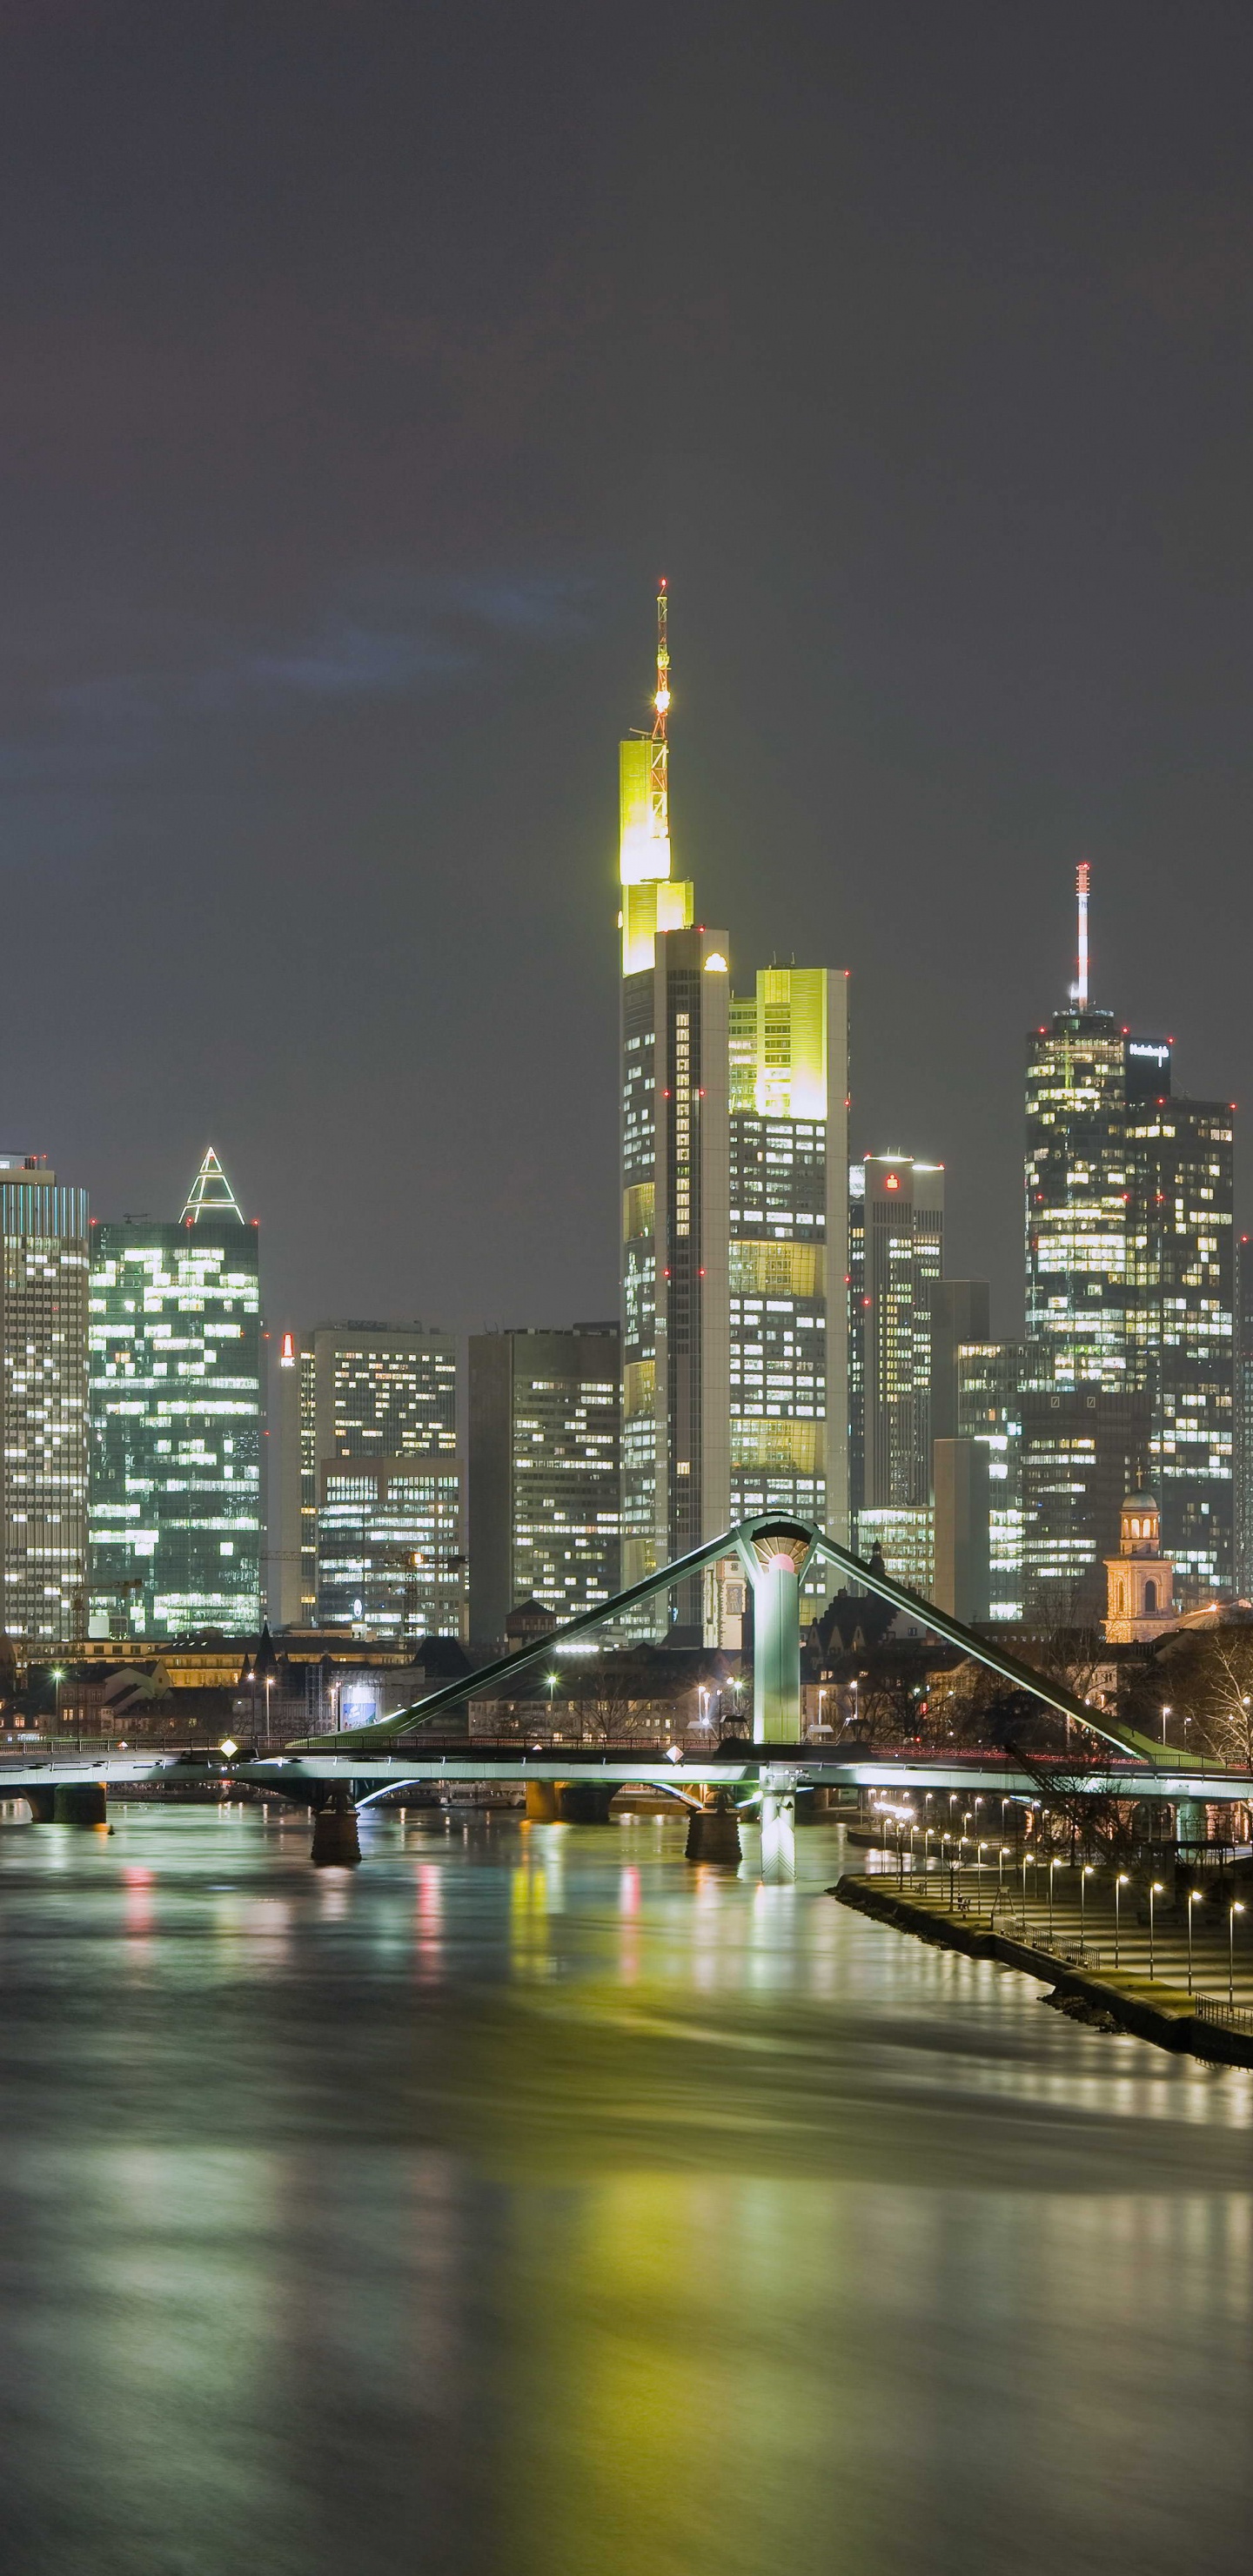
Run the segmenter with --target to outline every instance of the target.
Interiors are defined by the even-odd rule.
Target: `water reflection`
[[[685,1864],[682,1819],[600,1829],[376,1814],[357,1873],[311,1870],[306,1819],[239,1809],[161,1812],[118,1809],[112,1838],[14,1824],[0,1832],[5,2334],[0,2367],[9,2558],[32,2569],[379,2576],[407,2566],[559,2576],[754,2576],[780,2559],[794,2571],[1019,2568],[1243,2569],[1252,2485],[1246,2434],[1253,2379],[1252,2081],[1082,2030],[1040,2007],[1034,1984],[900,1938],[829,1901],[844,1853],[830,1828],[798,1834],[798,1886],[759,1887],[750,1834],[741,1875]]]

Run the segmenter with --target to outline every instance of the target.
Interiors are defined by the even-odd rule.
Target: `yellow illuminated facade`
[[[847,976],[822,968],[774,967],[758,972],[751,992],[732,996],[729,1019],[729,1390],[732,1516],[738,1518],[770,1510],[817,1521],[838,1535],[847,1529]]]
[[[630,1585],[745,1515],[777,1508],[847,1534],[847,977],[822,968],[767,968],[746,997],[733,993],[726,933],[697,925],[693,882],[672,875],[666,729],[671,690],[662,597],[654,731],[620,746],[619,799],[622,966],[622,1583]],[[677,1610],[681,1630],[698,1626],[700,1584]]]

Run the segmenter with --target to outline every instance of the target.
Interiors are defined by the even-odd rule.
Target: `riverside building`
[[[210,1626],[238,1635],[256,1629],[261,1615],[261,1347],[257,1224],[246,1222],[215,1153],[209,1149],[177,1221],[130,1219],[93,1226],[90,1283],[90,1500],[89,1633],[94,1637],[163,1638]]]
[[[87,1332],[89,1217],[87,1192],[65,1184],[35,1155],[0,1154],[0,1366],[3,1372],[3,1438],[0,1442],[0,1512],[4,1567],[3,1626],[9,1635],[36,1644],[55,1644],[82,1632],[86,1600],[88,1439]]]

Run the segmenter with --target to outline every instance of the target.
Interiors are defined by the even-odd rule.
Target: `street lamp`
[[[1003,1894],[1004,1886],[1004,1862],[1008,1854],[1009,1847],[1002,1842],[998,1848],[998,1894]]]
[[[1115,1968],[1118,1969],[1120,1964],[1120,1897],[1122,1888],[1130,1883],[1128,1873],[1118,1873],[1115,1878]]]
[[[1243,1903],[1236,1901],[1231,1904],[1229,1911],[1229,2010],[1234,2010],[1234,1924],[1235,1916],[1244,1912],[1245,1908]]]
[[[1149,1961],[1150,1981],[1155,1977],[1154,1928],[1154,1898],[1164,1890],[1161,1882],[1151,1882],[1149,1889]]]
[[[982,1874],[983,1854],[987,1847],[985,1842],[980,1840],[976,1848],[976,1876],[977,1880],[976,1893],[977,1903],[981,1903]]]
[[[1164,1704],[1161,1711],[1162,1727],[1162,1743],[1164,1748],[1166,1744],[1166,1722],[1172,1711],[1170,1704]]]
[[[1190,1996],[1193,1992],[1193,1906],[1202,1899],[1202,1890],[1194,1888],[1188,1892],[1187,1909],[1187,1990]]]
[[[1081,1945],[1086,1941],[1086,1882],[1088,1877],[1093,1874],[1093,1865],[1088,1864],[1083,1866],[1081,1873]]]
[[[1054,1857],[1050,1857],[1049,1866],[1048,1895],[1048,1919],[1050,1944],[1054,1934],[1054,1878],[1058,1860]]]

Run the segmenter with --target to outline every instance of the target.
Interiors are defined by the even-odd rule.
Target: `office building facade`
[[[39,1647],[82,1634],[86,1611],[88,1462],[87,1312],[89,1263],[89,1211],[86,1191],[58,1182],[55,1172],[33,1155],[0,1155],[0,1366],[3,1372],[3,1440],[0,1444],[0,1508],[4,1569],[3,1625],[9,1636]]]
[[[300,1551],[302,1607],[312,1581],[317,1625],[393,1642],[463,1635],[466,1592],[461,1473],[458,1460],[456,1347],[452,1337],[415,1326],[346,1323],[317,1326],[300,1351]]]
[[[1127,1111],[1127,1207],[1131,1384],[1148,1395],[1151,1415],[1147,1470],[1160,1507],[1162,1544],[1184,1600],[1194,1602],[1230,1593],[1235,1572],[1235,1379],[1234,1119],[1231,1104],[1176,1096],[1166,1089],[1153,1098],[1138,1096],[1130,1083]]]
[[[524,1601],[538,1601],[556,1625],[611,1598],[619,1588],[621,1330],[615,1323],[580,1325],[564,1330],[515,1330],[472,1336],[469,1347],[469,1631],[476,1643],[503,1642],[508,1613]]]
[[[988,1512],[988,1619],[1012,1624],[1022,1619],[1024,1608],[1022,1462],[1022,1391],[1027,1375],[1025,1347],[1017,1342],[957,1342],[953,1357],[956,1437],[981,1446],[986,1453]]]
[[[214,1152],[208,1152],[177,1222],[129,1219],[93,1226],[90,1281],[90,1633],[96,1637],[171,1637],[210,1626],[239,1636],[256,1630],[261,1616],[261,1443],[263,1414],[258,1226],[246,1221]]]
[[[1253,1256],[1248,1235],[1241,1235],[1236,1242],[1234,1268],[1233,1385],[1233,1496],[1234,1586],[1238,1599],[1253,1602]]]
[[[733,996],[730,1007],[729,1234],[730,1503],[732,1520],[775,1511],[847,1532],[848,1302],[846,1283],[848,1226],[847,1097],[848,1079],[847,976],[839,971],[791,967],[760,970],[752,994]]]
[[[1149,1479],[1160,1501],[1163,1548],[1175,1565],[1184,1606],[1230,1592],[1234,1563],[1235,1363],[1234,1359],[1233,1114],[1229,1103],[1182,1098],[1173,1090],[1170,1040],[1134,1037],[1088,1000],[1085,871],[1080,870],[1080,974],[1069,1005],[1029,1040],[1027,1081],[1026,1268],[1030,1386],[1038,1393],[1084,1391],[1138,1399],[1147,1410],[1143,1450],[1131,1464],[1130,1485]],[[1101,1562],[1117,1541],[1117,1523],[1093,1537]],[[1077,1506],[1076,1527],[1088,1525],[1087,1503]],[[1028,1540],[1028,1566],[1040,1551]]]
[[[931,1499],[931,1400],[933,1300],[943,1267],[944,1169],[904,1156],[868,1156],[850,1172],[849,1224],[850,1458],[855,1516],[882,1511],[928,1511]]]
[[[771,968],[732,1001],[726,932],[696,925],[693,883],[672,875],[667,726],[671,691],[663,590],[653,730],[620,745],[622,1360],[621,1573],[628,1586],[725,1529],[742,1509],[821,1510],[831,1526],[846,1528],[846,1230],[847,997],[843,973]],[[687,1583],[669,1606],[679,1637],[698,1643],[710,1624],[707,1586]],[[645,1624],[665,1627],[664,1608]]]

